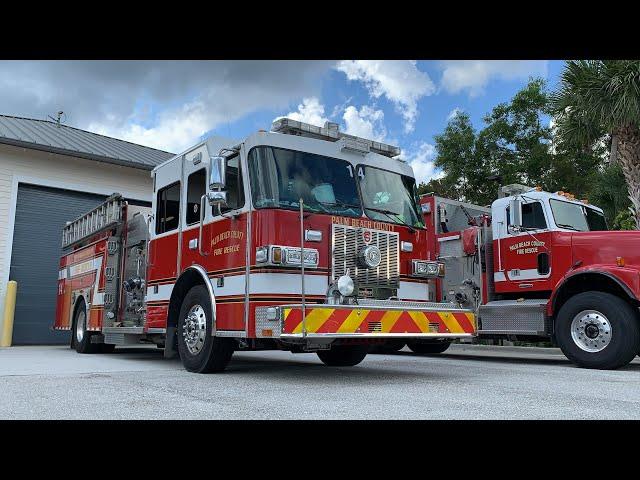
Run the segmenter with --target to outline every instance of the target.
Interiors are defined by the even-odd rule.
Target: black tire
[[[391,340],[381,345],[377,345],[370,349],[370,353],[375,353],[386,354],[393,353],[397,352],[403,348],[406,344],[404,340]]]
[[[318,351],[317,354],[321,361],[328,366],[355,366],[364,360],[369,350],[369,345],[338,345],[332,347],[330,350]]]
[[[224,370],[229,362],[234,350],[233,338],[215,337],[211,335],[212,328],[211,307],[211,301],[207,288],[201,284],[191,288],[183,300],[178,320],[178,351],[184,367],[187,371],[198,373],[220,372]],[[197,306],[202,307],[204,317],[204,336],[199,344],[197,352],[190,350],[183,332],[187,331],[187,317],[191,309]]]
[[[437,354],[442,353],[448,349],[451,344],[451,341],[427,342],[421,342],[408,342],[407,345],[414,353],[423,354]]]
[[[72,339],[71,342],[72,346],[78,353],[89,354],[98,353],[100,349],[100,345],[95,343],[91,343],[91,339],[95,332],[91,332],[87,330],[87,326],[88,314],[85,301],[81,299],[76,306],[73,319],[71,334]],[[78,327],[79,322],[80,323],[79,330]]]
[[[621,298],[608,293],[593,291],[578,294],[568,300],[562,307],[558,313],[555,324],[555,333],[558,345],[566,356],[579,367],[598,369],[616,369],[629,363],[637,355],[640,342],[640,320],[637,309],[633,307]],[[594,310],[603,314],[610,323],[610,339],[608,345],[598,352],[590,352],[581,348],[574,340],[571,334],[571,325],[575,317],[584,310]]]

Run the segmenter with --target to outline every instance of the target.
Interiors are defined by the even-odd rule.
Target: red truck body
[[[498,199],[488,208],[450,200],[432,195],[422,196],[421,202],[429,236],[427,243],[433,259],[447,262],[447,277],[436,280],[436,300],[456,299],[478,313],[478,333],[480,337],[519,339],[550,339],[561,346],[569,358],[584,366],[614,365],[619,366],[629,361],[640,348],[639,314],[640,294],[640,231],[608,231],[601,210],[562,192],[550,193],[518,186],[508,186],[506,191],[517,190]],[[612,331],[621,335],[619,342],[624,343],[623,337],[630,338],[627,345],[616,346]],[[523,209],[522,220],[511,216],[510,209]],[[591,359],[597,356],[587,354],[600,354],[607,359],[601,363]],[[617,319],[620,311],[625,318]]]

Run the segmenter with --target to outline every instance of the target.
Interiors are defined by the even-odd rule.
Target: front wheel
[[[422,354],[437,354],[442,353],[448,349],[451,344],[451,341],[442,341],[438,342],[410,342],[407,344],[410,350],[411,350],[415,353]]]
[[[330,350],[318,351],[317,354],[320,359],[325,365],[332,366],[354,366],[362,362],[368,353],[369,347],[368,345],[338,345],[332,347]]]
[[[229,362],[234,350],[233,339],[212,336],[211,300],[207,288],[201,284],[190,289],[183,302],[180,310],[178,328],[178,348],[181,360],[186,370],[197,373],[219,372],[224,370]]]
[[[558,314],[555,327],[556,339],[564,355],[580,367],[599,369],[616,369],[629,363],[637,354],[640,341],[640,327],[637,309],[619,297],[608,293],[592,291],[578,294],[571,298],[563,305]]]

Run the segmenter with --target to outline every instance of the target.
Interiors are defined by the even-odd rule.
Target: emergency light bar
[[[325,127],[320,127],[306,123],[286,118],[281,118],[276,120],[272,124],[271,131],[278,133],[305,136],[324,140],[341,142],[341,149],[364,154],[372,152],[392,158],[400,155],[401,152],[399,147],[354,136],[339,132],[338,124],[330,122],[325,122]]]

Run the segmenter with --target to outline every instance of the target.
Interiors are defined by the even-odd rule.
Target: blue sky
[[[564,61],[486,61],[403,61],[347,60],[343,61],[0,61],[0,114],[45,119],[63,109],[68,125],[176,153],[180,152],[207,135],[214,134],[241,139],[259,129],[269,129],[274,118],[287,116],[319,125],[329,120],[339,123],[342,131],[397,145],[402,149],[402,157],[411,163],[418,181],[426,181],[439,173],[433,168],[434,136],[443,131],[450,115],[456,109],[467,111],[477,129],[483,126],[482,119],[496,104],[507,101],[533,77],[545,77],[550,88],[556,87]]]
[[[476,128],[483,128],[483,118],[495,105],[507,101],[526,84],[530,77],[542,77],[546,79],[550,88],[554,88],[557,84],[564,62],[558,61],[528,62],[506,74],[496,68],[483,79],[466,83],[461,79],[457,85],[446,87],[443,83],[443,62],[431,61],[418,61],[415,66],[417,70],[426,73],[433,83],[435,91],[416,100],[417,112],[412,130],[406,131],[406,119],[398,110],[397,105],[383,94],[376,97],[364,81],[349,80],[343,71],[331,68],[323,75],[321,88],[318,96],[313,96],[324,109],[324,116],[341,124],[341,129],[345,131],[344,109],[350,105],[359,110],[364,106],[383,113],[375,123],[381,139],[400,146],[406,159],[414,161],[414,169],[420,180],[425,181],[438,172],[428,166],[436,152],[428,146],[434,146],[434,136],[443,131],[452,112],[457,109],[467,112]],[[274,118],[304,111],[306,106],[302,99],[289,103],[288,108],[265,109],[248,114],[233,122],[227,122],[208,132],[240,139],[259,128],[267,129]],[[420,168],[421,163],[426,164],[426,168]]]

